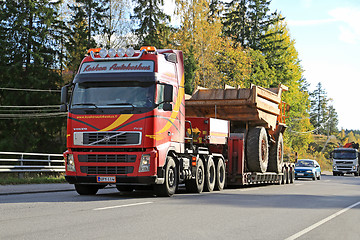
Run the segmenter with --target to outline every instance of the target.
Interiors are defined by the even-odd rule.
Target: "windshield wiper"
[[[103,112],[96,104],[92,103],[79,103],[77,104],[72,104],[72,106],[78,106],[82,105],[87,106],[94,106],[96,109],[101,111],[102,112]]]
[[[135,110],[135,106],[133,104],[129,103],[109,103],[105,105],[114,106],[131,106],[133,110],[134,108]]]

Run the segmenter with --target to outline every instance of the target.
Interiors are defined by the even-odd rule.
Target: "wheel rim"
[[[198,177],[197,181],[200,186],[203,182],[203,169],[200,167],[199,166],[197,173],[197,179]]]
[[[261,160],[262,162],[266,162],[266,151],[267,145],[265,139],[262,139],[261,144]]]
[[[173,168],[169,168],[168,175],[168,183],[169,187],[173,187],[175,183],[175,175],[174,170]]]

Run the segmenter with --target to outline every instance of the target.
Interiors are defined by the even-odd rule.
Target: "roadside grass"
[[[58,183],[67,183],[63,174],[31,174],[25,173],[21,175],[20,175],[13,173],[8,173],[4,174],[0,174],[0,185],[7,185],[28,184],[37,184]]]

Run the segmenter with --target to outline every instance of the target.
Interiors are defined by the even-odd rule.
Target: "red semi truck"
[[[255,183],[290,183],[294,180],[293,164],[283,163],[283,142],[282,135],[286,128],[281,99],[281,92],[287,88],[282,85],[275,89],[266,89],[256,86],[246,89],[199,89],[191,96],[185,97],[183,55],[181,51],[156,49],[152,47],[143,47],[137,51],[131,48],[115,50],[91,49],[83,60],[73,81],[62,88],[61,101],[61,111],[68,111],[67,124],[67,150],[64,154],[66,166],[66,180],[75,186],[76,191],[81,195],[96,194],[98,190],[109,184],[115,185],[119,191],[132,191],[137,188],[152,187],[157,196],[172,196],[180,184],[184,184],[187,191],[199,193],[205,191],[222,190],[226,184],[241,185]]]

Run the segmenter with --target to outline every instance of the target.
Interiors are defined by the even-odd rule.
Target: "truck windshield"
[[[333,158],[336,159],[356,159],[356,152],[354,151],[334,151]]]
[[[106,109],[121,109],[133,111],[136,108],[148,109],[154,107],[154,99],[155,85],[154,83],[134,82],[86,82],[82,83],[76,83],[73,92],[71,104],[71,110],[82,109],[95,109],[108,112]]]

